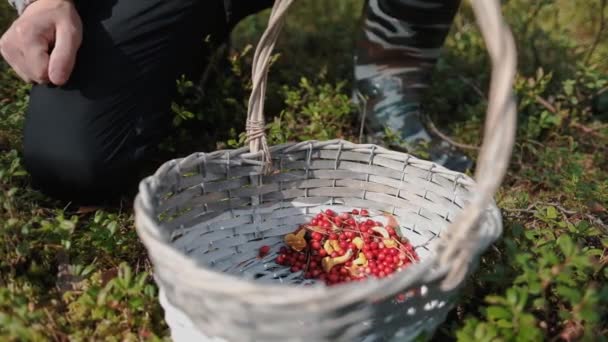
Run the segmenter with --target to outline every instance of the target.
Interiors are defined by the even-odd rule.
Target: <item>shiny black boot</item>
[[[362,27],[357,40],[355,56],[355,79],[354,100],[360,104],[365,120],[366,131],[372,142],[391,145],[392,148],[406,147],[409,152],[434,161],[453,170],[463,172],[472,166],[471,160],[465,155],[437,136],[429,132],[425,123],[427,119],[420,109],[420,103],[423,93],[429,86],[431,73],[439,56],[440,51],[461,0],[367,0],[362,21]]]

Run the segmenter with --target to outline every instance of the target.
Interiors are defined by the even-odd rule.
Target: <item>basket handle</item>
[[[246,126],[246,134],[249,145],[250,152],[255,153],[262,150],[262,156],[265,170],[270,170],[272,162],[265,131],[264,110],[264,104],[267,85],[267,77],[273,49],[283,25],[285,18],[286,11],[293,2],[293,0],[275,0],[269,20],[268,25],[257,46],[254,55],[252,66],[252,91],[249,99]]]
[[[483,141],[479,154],[477,166],[475,172],[476,186],[470,203],[443,236],[438,247],[438,260],[440,265],[452,265],[442,284],[443,290],[450,290],[460,284],[467,272],[478,242],[471,239],[473,231],[478,228],[479,221],[505,176],[514,143],[516,128],[516,103],[512,87],[516,71],[516,48],[512,34],[502,15],[499,0],[470,0],[481,32],[492,62],[492,71]],[[271,165],[271,159],[264,128],[264,104],[267,76],[272,51],[284,22],[286,11],[294,0],[275,0],[267,27],[261,38],[255,51],[252,69],[253,88],[249,101],[246,128],[250,151],[254,153],[262,150],[263,162],[268,170]]]

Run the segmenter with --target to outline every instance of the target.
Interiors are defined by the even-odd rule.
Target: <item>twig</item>
[[[485,102],[487,101],[487,97],[486,96],[480,88],[471,81],[468,79],[460,75],[457,77],[464,83],[472,88],[484,101]]]
[[[359,100],[362,107],[361,113],[362,113],[361,117],[361,121],[359,133],[359,141],[360,145],[363,142],[365,123],[367,115],[367,99],[357,90],[355,94],[355,95],[358,99]]]
[[[536,207],[536,205],[540,202],[535,202],[531,204],[525,209],[516,209],[518,208],[513,209],[507,208],[503,208],[502,210],[507,212],[524,213],[533,214],[537,211],[535,210],[531,210]]]
[[[431,120],[427,120],[429,129],[443,140],[456,147],[463,149],[475,150],[479,150],[479,147],[477,146],[461,143],[455,141],[445,134],[438,130]]]
[[[571,124],[571,125],[576,128],[580,129],[583,133],[592,135],[603,139],[604,135],[597,132],[599,130],[605,127],[605,125],[603,125],[597,128],[591,128],[586,126],[575,122]]]
[[[540,104],[548,110],[553,113],[557,113],[557,109],[549,102],[545,99],[537,95],[535,98],[536,102]]]
[[[528,31],[529,27],[529,26],[537,16],[544,4],[544,1],[538,1],[535,7],[532,11],[530,15],[527,19],[523,27],[521,35],[523,37],[525,37]]]
[[[503,208],[502,210],[506,212],[513,213],[535,214],[538,210],[538,206],[553,206],[564,216],[564,220],[568,218],[568,216],[579,214],[590,220],[592,224],[595,224],[605,231],[608,231],[608,226],[603,221],[603,220],[591,214],[577,212],[579,211],[565,209],[561,204],[549,202],[542,202],[538,201],[533,203],[524,209],[519,209]]]
[[[598,45],[601,40],[602,35],[606,25],[605,10],[608,1],[606,0],[601,0],[600,11],[600,26],[591,47],[586,57],[585,61],[585,65],[588,65],[590,61],[591,57],[595,51]]]

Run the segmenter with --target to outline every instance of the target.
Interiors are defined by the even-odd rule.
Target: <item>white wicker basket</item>
[[[343,140],[302,142],[270,147],[266,145],[263,127],[263,103],[269,59],[286,11],[292,0],[276,0],[268,27],[256,50],[253,72],[254,87],[249,105],[248,128],[249,148],[195,154],[165,163],[154,175],[143,180],[135,204],[137,232],[147,249],[155,270],[155,279],[160,289],[160,299],[174,341],[407,341],[425,333],[430,336],[447,315],[466,276],[475,268],[479,255],[500,236],[502,226],[499,211],[491,200],[505,173],[513,143],[515,128],[515,103],[511,89],[515,70],[515,50],[511,34],[501,17],[498,0],[473,0],[473,6],[493,61],[493,67],[484,143],[479,156],[475,182],[467,176],[417,158],[374,145],[354,144]],[[397,218],[401,231],[415,246],[422,261],[388,278],[329,287],[308,280],[273,261],[284,236],[322,210],[330,207],[337,211],[369,207],[374,213],[389,212]],[[273,246],[271,254],[262,259],[256,258],[261,245]],[[409,293],[405,301],[396,302],[395,295]]]

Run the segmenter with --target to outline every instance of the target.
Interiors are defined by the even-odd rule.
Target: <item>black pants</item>
[[[32,177],[34,186],[54,197],[73,201],[94,203],[114,197],[134,185],[141,159],[155,147],[170,126],[169,107],[174,94],[176,79],[183,74],[190,74],[199,68],[209,51],[204,42],[206,36],[217,42],[227,38],[232,27],[242,18],[272,5],[272,0],[102,0],[88,1],[77,1],[84,28],[83,43],[79,52],[75,69],[68,83],[64,87],[36,86],[32,89],[24,132],[24,156],[25,164]]]

